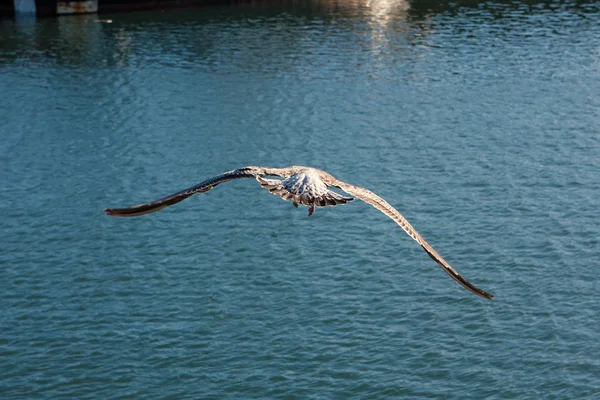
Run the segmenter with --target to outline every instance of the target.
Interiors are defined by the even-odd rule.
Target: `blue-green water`
[[[234,399],[266,398],[345,399],[427,398],[432,399],[600,399],[600,248],[598,238],[600,184],[600,7],[595,3],[496,2],[434,5],[381,1],[237,5],[191,10],[0,22],[0,185],[0,398],[5,399],[111,398]],[[434,247],[472,282],[497,296],[492,302],[478,298],[457,285],[391,220],[364,203],[318,209],[313,217],[268,193],[251,180],[232,182],[155,214],[129,220],[106,217],[102,208],[125,206],[161,197],[227,170],[247,165],[307,165],[325,169],[340,179],[369,188],[396,206]]]

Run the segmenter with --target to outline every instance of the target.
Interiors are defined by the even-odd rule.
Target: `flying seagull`
[[[296,208],[301,204],[310,207],[308,215],[312,215],[317,207],[333,206],[350,202],[355,198],[344,196],[328,189],[329,186],[335,187],[370,204],[393,220],[411,237],[420,244],[427,254],[452,278],[468,290],[475,294],[484,298],[491,299],[492,295],[474,286],[461,275],[443,258],[433,248],[412,226],[401,214],[383,199],[370,191],[338,180],[327,172],[313,168],[301,166],[293,166],[285,168],[272,168],[256,166],[249,166],[223,173],[192,187],[158,200],[125,208],[117,209],[105,208],[105,213],[111,216],[126,217],[144,215],[178,203],[194,194],[207,192],[223,182],[243,178],[255,178],[262,187],[286,200],[292,201]],[[270,179],[266,176],[276,176],[284,179]]]

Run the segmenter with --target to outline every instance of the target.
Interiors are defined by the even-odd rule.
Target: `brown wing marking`
[[[335,185],[344,191],[366,202],[382,212],[397,223],[405,232],[421,245],[427,254],[452,278],[468,290],[475,294],[484,298],[491,299],[492,295],[478,288],[467,280],[454,269],[412,226],[399,212],[383,199],[372,192],[366,189],[340,182]]]
[[[166,207],[176,204],[197,193],[203,193],[208,191],[220,184],[234,179],[245,178],[255,178],[257,173],[245,170],[230,171],[207,180],[199,184],[184,190],[160,199],[154,201],[125,208],[104,208],[106,215],[122,217],[129,217],[142,215],[154,212]]]

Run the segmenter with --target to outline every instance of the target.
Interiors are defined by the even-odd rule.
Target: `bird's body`
[[[347,203],[355,199],[352,197],[345,197],[336,192],[329,190],[330,186],[335,187],[370,204],[392,219],[410,236],[419,243],[431,258],[436,261],[443,270],[466,289],[479,296],[490,299],[494,297],[470,283],[434,250],[401,214],[382,198],[366,189],[340,181],[325,171],[309,167],[295,166],[284,168],[271,168],[255,166],[248,166],[221,174],[192,187],[155,201],[121,209],[105,209],[106,214],[121,217],[136,216],[151,213],[179,202],[197,193],[205,193],[220,184],[231,180],[243,178],[255,178],[264,188],[286,200],[292,201],[296,208],[301,204],[309,207],[309,217],[313,214],[316,207],[324,207]],[[270,179],[265,176],[276,176],[283,179]]]

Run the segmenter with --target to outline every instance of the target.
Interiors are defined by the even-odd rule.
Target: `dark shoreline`
[[[349,3],[364,3],[368,0],[316,0],[306,2],[290,0],[97,0],[97,7],[96,14],[164,9],[180,9],[216,5],[232,5],[241,4],[262,5],[287,4],[301,7],[308,3],[321,4],[328,7],[341,8],[347,7]],[[445,13],[456,14],[469,9],[476,9],[482,6],[483,2],[476,0],[437,1],[433,0],[406,0],[407,8],[411,14],[416,15],[438,13]],[[491,9],[495,17],[501,18],[506,9],[517,9],[521,12],[534,12],[543,9],[553,10],[562,7],[585,8],[596,3],[589,0],[573,0],[565,2],[549,2],[541,0],[526,0],[519,2],[515,2],[508,0],[498,0],[493,3],[501,6],[497,10]],[[36,5],[36,16],[40,17],[57,16],[57,7],[60,2],[74,9],[84,9],[83,5],[92,1],[34,0]],[[0,17],[7,18],[15,18],[15,11],[14,0],[0,0]]]
[[[187,8],[220,4],[231,4],[237,2],[229,0],[98,0],[97,13],[102,13],[125,12],[161,9],[170,9]],[[36,6],[36,16],[41,17],[50,17],[59,15],[57,11],[59,0],[35,0]],[[5,0],[0,3],[0,16],[6,18],[10,18],[15,16],[15,9],[13,0]],[[77,4],[77,2],[70,2],[71,6]],[[64,1],[60,3],[70,3]],[[81,4],[85,3],[82,0]]]

